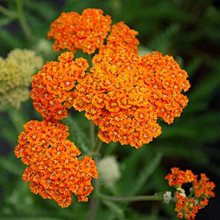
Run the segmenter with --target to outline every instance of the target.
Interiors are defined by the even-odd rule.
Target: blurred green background
[[[51,49],[52,42],[47,41],[46,36],[50,24],[63,11],[76,11],[80,12],[84,9],[90,7],[103,9],[105,13],[111,15],[114,23],[122,20],[132,28],[139,32],[140,52],[148,52],[154,50],[158,50],[165,54],[173,55],[181,66],[188,71],[191,88],[187,94],[190,100],[181,117],[175,120],[174,124],[168,126],[161,123],[163,130],[162,135],[151,143],[138,150],[116,144],[104,145],[101,150],[102,155],[115,155],[120,163],[121,177],[111,192],[102,185],[104,192],[119,195],[141,195],[164,191],[169,189],[164,177],[172,166],[178,166],[183,169],[191,169],[196,173],[206,172],[210,179],[216,182],[216,198],[212,199],[208,207],[200,211],[196,219],[201,220],[206,219],[219,220],[220,191],[218,186],[220,182],[220,152],[219,148],[220,132],[220,95],[220,1],[202,0],[193,1],[189,0],[107,0],[0,0],[0,56],[6,57],[9,52],[15,48],[26,48],[35,50],[37,54],[42,56],[45,62],[58,57]],[[66,209],[59,208],[53,201],[44,200],[40,197],[32,194],[28,188],[28,184],[24,184],[21,179],[24,166],[13,154],[13,150],[17,143],[17,138],[25,122],[31,119],[41,119],[32,107],[32,100],[27,100],[19,110],[8,107],[0,112],[0,219],[20,220],[37,220],[86,219],[89,204],[74,202],[72,206]],[[96,219],[114,220],[112,219],[155,220],[175,219],[174,207],[156,202],[135,202],[127,204],[105,202],[100,204]],[[88,129],[88,121],[84,119],[83,114],[72,111],[69,119],[63,120],[71,126],[71,137],[79,147],[89,146],[87,139]],[[26,23],[28,30],[23,24]]]

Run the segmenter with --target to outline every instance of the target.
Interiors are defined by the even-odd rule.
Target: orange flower
[[[195,219],[197,212],[198,214],[199,209],[201,209],[208,205],[208,199],[215,196],[213,189],[215,188],[215,184],[213,182],[209,181],[209,179],[205,174],[201,174],[200,176],[200,180],[198,182],[197,177],[197,176],[193,174],[191,170],[189,170],[183,171],[178,168],[175,167],[171,169],[171,174],[169,174],[164,178],[167,179],[170,186],[174,186],[176,189],[176,206],[175,210],[177,213],[177,217],[181,219],[184,218],[190,220],[191,220]],[[190,183],[193,185],[191,186],[189,195],[186,195],[185,190],[181,187],[186,183]]]
[[[91,184],[92,178],[97,178],[98,174],[96,168],[95,161],[90,157],[84,157],[81,161],[76,157],[80,155],[80,151],[73,143],[66,139],[69,135],[67,131],[68,127],[59,123],[44,121],[41,122],[37,121],[30,121],[24,125],[25,132],[22,132],[19,137],[19,142],[15,149],[15,155],[21,158],[24,163],[28,165],[23,174],[23,180],[26,182],[30,182],[30,189],[35,194],[40,194],[45,200],[46,198],[55,200],[60,206],[64,208],[69,206],[72,202],[72,192],[77,196],[79,201],[86,201],[88,200],[87,196],[92,192],[93,188]]]
[[[119,142],[122,144],[129,144],[136,147],[139,147],[146,143],[147,143],[160,134],[160,127],[156,122],[157,117],[152,108],[153,106],[149,103],[150,93],[147,86],[142,79],[143,78],[141,70],[141,58],[135,53],[129,50],[126,46],[122,47],[108,48],[108,44],[106,49],[102,48],[99,54],[95,55],[93,59],[94,65],[91,70],[91,74],[86,75],[75,88],[73,104],[74,108],[80,111],[86,110],[86,118],[93,120],[96,125],[99,125],[99,136],[101,140],[108,143],[111,141]]]
[[[73,51],[81,48],[84,52],[93,53],[98,48],[98,53],[94,56],[92,61],[93,65],[90,70],[90,74],[87,74],[78,84],[72,94],[71,99],[73,99],[73,107],[77,110],[86,112],[85,116],[99,126],[99,136],[101,140],[107,143],[113,141],[131,145],[138,148],[144,144],[148,143],[161,134],[161,128],[157,122],[159,117],[169,124],[173,122],[175,117],[179,117],[183,108],[188,104],[188,98],[181,93],[188,90],[190,86],[187,77],[186,71],[182,70],[171,56],[164,56],[158,52],[154,52],[143,57],[139,56],[137,47],[139,42],[136,36],[138,33],[130,28],[122,22],[112,25],[110,31],[111,20],[109,16],[103,16],[102,10],[94,9],[85,9],[81,15],[75,12],[64,13],[52,23],[48,36],[55,39],[54,49],[57,50],[66,48]],[[61,109],[60,113],[62,117],[53,117],[59,119],[66,115],[66,112]],[[109,30],[110,32],[106,40],[106,45],[103,43]],[[51,104],[57,106],[56,102]]]
[[[73,98],[73,94],[72,90],[74,89],[76,82],[80,80],[85,75],[85,71],[88,67],[88,64],[86,60],[82,58],[78,58],[73,61],[73,54],[69,52],[65,52],[58,57],[58,62],[53,61],[46,63],[40,71],[34,76],[33,75],[31,96],[33,100],[33,104],[36,110],[40,112],[43,117],[48,120],[60,120],[67,116],[67,109],[72,106]]]
[[[197,214],[199,209],[201,209],[201,207],[197,204],[197,200],[196,200],[193,198],[187,198],[178,193],[176,195],[176,206],[175,210],[177,213],[177,217],[181,219],[183,218],[186,219],[190,220],[195,219],[196,215]]]
[[[111,46],[113,48],[120,46],[125,46],[127,47],[134,52],[138,52],[138,48],[137,47],[139,43],[138,38],[137,40],[136,35],[139,33],[136,31],[131,29],[123,22],[119,22],[112,26],[111,32],[107,39],[107,46]]]
[[[84,52],[91,54],[95,52],[95,50],[100,48],[103,44],[108,32],[109,32],[111,23],[111,17],[108,15],[104,16],[102,10],[98,9],[85,9],[81,15],[75,12],[62,13],[51,25],[50,31],[48,33],[48,39],[53,38],[55,41],[53,47],[55,51],[58,51],[66,48],[67,49],[74,52],[79,49],[80,49]]]
[[[158,117],[162,118],[165,122],[169,124],[173,123],[175,117],[179,117],[181,113],[183,108],[187,105],[188,101],[187,97],[180,93],[183,91],[186,92],[190,87],[189,81],[187,79],[188,76],[186,71],[182,70],[173,57],[167,55],[165,56],[158,52],[154,52],[151,54],[147,54],[142,58],[144,66],[154,75],[154,79],[149,83],[153,97],[154,98],[149,101],[153,104],[158,116]]]
[[[207,198],[214,197],[215,195],[212,190],[215,188],[215,184],[213,182],[209,181],[209,178],[205,175],[207,174],[200,174],[200,179],[199,181],[195,180],[194,183],[194,191],[196,198],[198,198],[203,197],[203,196]]]
[[[127,41],[123,38],[119,39],[119,45],[111,39],[107,39],[108,42],[106,46],[101,48],[98,54],[93,57],[93,66],[91,69],[91,74],[86,75],[75,88],[74,95],[73,107],[77,110],[86,112],[85,116],[99,126],[99,138],[108,144],[110,141],[119,142],[122,144],[128,144],[137,148],[151,141],[161,133],[161,128],[157,122],[157,118],[162,118],[169,123],[173,122],[174,118],[180,115],[183,107],[185,107],[187,98],[181,94],[182,90],[187,90],[189,84],[186,78],[187,74],[178,65],[171,56],[167,56],[163,57],[159,52],[155,52],[142,58],[135,51],[136,43],[132,44],[135,40],[135,34],[133,34],[131,40]],[[169,87],[163,87],[161,83],[171,82]],[[120,23],[119,27],[124,24]],[[109,37],[113,37],[110,33]]]
[[[185,183],[190,183],[195,181],[197,177],[197,176],[193,174],[191,170],[189,170],[183,171],[178,168],[175,167],[171,169],[171,174],[169,174],[164,178],[167,179],[169,181],[169,185],[171,186],[180,187]]]

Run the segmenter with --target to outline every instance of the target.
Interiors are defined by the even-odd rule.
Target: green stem
[[[97,194],[96,197],[104,200],[107,200],[119,202],[126,202],[143,201],[162,201],[163,199],[162,197],[155,195],[150,195],[136,196],[126,197],[110,196],[102,194]]]
[[[100,156],[99,152],[102,145],[102,141],[101,141],[98,139],[96,143],[92,148],[90,153],[88,154],[91,156],[93,156],[97,159],[96,157]]]
[[[96,219],[96,215],[100,202],[98,198],[96,197],[92,197],[91,201],[90,202],[90,207],[88,213],[87,220],[94,220]],[[94,182],[94,187],[96,192],[98,193],[99,189],[99,182],[100,181],[96,180]]]
[[[6,16],[10,18],[16,18],[17,17],[16,13],[0,5],[0,13],[1,13]]]
[[[19,22],[24,33],[27,39],[30,41],[32,40],[32,36],[31,31],[28,25],[26,18],[24,14],[23,5],[24,1],[22,0],[16,0],[17,6],[17,14]]]
[[[95,144],[95,126],[93,122],[91,120],[90,125],[90,142],[92,146],[90,153],[91,156],[94,156],[96,163],[98,162],[98,158],[99,152],[102,142],[98,139],[98,140]],[[96,197],[94,196],[91,198],[90,205],[88,213],[87,220],[95,220],[96,218],[97,211],[100,203],[99,199]],[[98,180],[94,180],[94,187],[95,193],[99,193],[99,182]]]
[[[95,141],[95,126],[93,122],[91,120],[90,125],[90,143],[92,147],[90,152],[89,155],[91,156],[95,156],[93,157],[99,156],[99,153],[102,143],[99,138],[98,140],[97,138],[97,141]]]
[[[95,126],[93,122],[91,120],[90,122],[90,143],[92,147],[92,152],[93,150],[93,149],[95,146]]]

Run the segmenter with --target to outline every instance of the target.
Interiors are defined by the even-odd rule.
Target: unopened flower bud
[[[121,175],[118,162],[114,156],[107,156],[99,161],[98,166],[99,174],[102,181],[106,186],[111,188],[118,179],[119,179]]]

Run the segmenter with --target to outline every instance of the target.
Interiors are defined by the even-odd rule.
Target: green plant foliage
[[[13,48],[23,48],[41,50],[37,47],[39,40],[47,38],[47,32],[52,21],[63,11],[75,11],[79,12],[88,7],[104,9],[105,14],[111,14],[113,22],[123,21],[131,27],[139,32],[140,46],[148,51],[157,50],[175,57],[183,69],[187,70],[191,84],[191,88],[187,94],[190,102],[181,115],[171,126],[160,122],[162,132],[161,136],[149,144],[137,150],[128,146],[121,146],[117,143],[103,144],[100,152],[101,156],[115,155],[120,165],[121,177],[117,182],[112,190],[101,184],[100,189],[108,195],[117,196],[154,195],[154,192],[160,193],[170,190],[164,177],[172,166],[179,166],[185,169],[194,169],[200,173],[206,170],[216,182],[220,183],[220,155],[219,151],[220,129],[219,99],[220,79],[220,8],[216,1],[201,0],[197,1],[183,0],[174,0],[170,1],[164,0],[112,0],[108,1],[92,0],[72,0],[54,1],[32,0],[28,1],[22,0],[0,0],[0,56],[5,57]],[[73,196],[73,206],[66,209],[59,208],[53,201],[44,200],[39,196],[32,195],[27,185],[22,182],[22,172],[25,168],[14,156],[14,148],[17,144],[17,136],[23,129],[23,124],[30,119],[41,118],[33,109],[31,100],[27,100],[19,110],[9,109],[0,112],[0,219],[5,220],[79,220],[89,219],[88,214],[90,203],[78,203]],[[99,203],[96,220],[159,220],[176,219],[173,206],[156,202],[139,202],[123,203],[104,200]],[[68,118],[63,120],[69,127],[70,138],[80,149],[84,153],[88,153],[92,147],[89,141],[89,121],[84,117],[84,113],[71,112]],[[31,37],[27,33],[18,13],[18,1],[22,4],[23,11]],[[49,52],[40,54],[46,62],[53,59],[59,55]],[[214,219],[217,213],[210,213],[208,219]],[[81,56],[80,52],[75,56]]]

